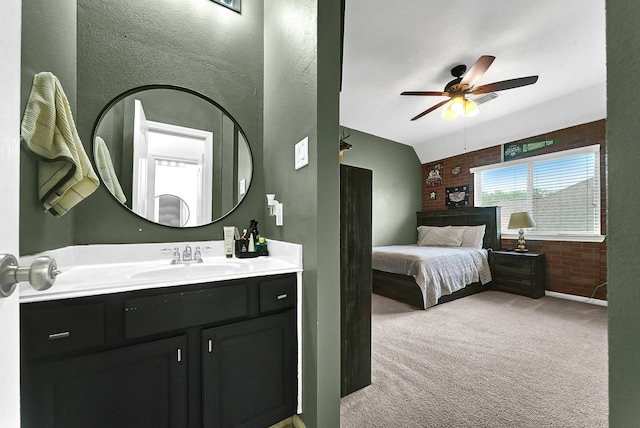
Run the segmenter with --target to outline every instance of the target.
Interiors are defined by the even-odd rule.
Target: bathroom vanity
[[[247,271],[208,280],[198,279],[163,280],[141,281],[128,289],[123,282],[110,293],[105,286],[79,296],[77,289],[64,284],[57,286],[76,290],[68,297],[60,290],[50,296],[33,294],[24,298],[21,307],[22,405],[22,426],[27,428],[124,427],[266,427],[294,415],[297,410],[298,375],[299,267],[283,265],[280,260],[263,261],[262,269],[251,266],[251,261],[242,262]]]

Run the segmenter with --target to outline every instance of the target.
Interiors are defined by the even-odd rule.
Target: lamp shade
[[[517,213],[512,213],[510,219],[508,229],[514,229],[529,228],[537,226],[535,222],[532,218],[528,212],[519,212]]]

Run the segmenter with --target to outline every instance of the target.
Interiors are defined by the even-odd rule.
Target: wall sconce
[[[283,204],[279,202],[275,199],[275,194],[267,194],[267,204],[269,208],[269,216],[276,216],[276,226],[283,226]]]

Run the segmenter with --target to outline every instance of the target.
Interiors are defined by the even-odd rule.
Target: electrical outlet
[[[308,137],[306,137],[295,145],[295,169],[297,170],[308,164]]]

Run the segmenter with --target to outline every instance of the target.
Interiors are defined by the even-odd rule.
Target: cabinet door
[[[186,398],[187,388],[186,380],[187,372],[184,352],[187,344],[186,336],[172,338],[59,361],[36,364],[23,370],[22,411],[22,426],[28,428],[140,428],[144,427],[153,428],[169,427],[182,428],[187,426]]]
[[[341,185],[340,226],[340,275],[341,303],[341,397],[371,384],[371,318],[372,272],[371,252],[372,244],[372,171],[351,166],[341,165],[340,174]]]
[[[242,426],[263,428],[278,422],[295,414],[296,404],[296,358],[295,311],[291,311],[221,327],[208,329],[202,332],[203,353],[203,403],[203,428],[216,428]]]

